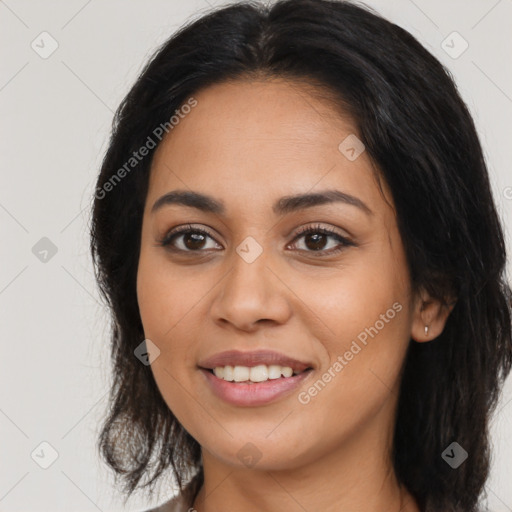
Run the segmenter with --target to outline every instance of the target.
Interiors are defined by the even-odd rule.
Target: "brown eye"
[[[203,252],[216,248],[216,242],[210,234],[204,229],[188,225],[188,226],[173,230],[166,235],[164,239],[160,241],[160,245],[168,248],[173,251],[190,252]],[[207,247],[208,239],[214,240],[215,244],[213,246]]]
[[[303,240],[304,248],[298,249],[304,252],[317,253],[320,255],[331,255],[339,252],[348,246],[354,246],[355,244],[345,237],[330,229],[319,226],[310,226],[301,230],[294,239],[294,246],[296,241],[302,238]],[[330,239],[338,241],[337,243],[331,244],[331,248],[326,248],[329,244]]]
[[[189,253],[200,253],[215,250],[222,249],[209,232],[201,228],[189,225],[175,229],[166,235],[164,239],[159,244],[174,252]],[[303,243],[304,247],[298,247],[301,252],[311,253],[316,256],[316,252],[320,256],[332,255],[339,252],[349,246],[355,245],[352,241],[332,230],[319,226],[309,226],[300,231],[295,238],[292,245],[298,245],[297,240],[303,239]],[[214,243],[208,246],[209,239]]]
[[[305,244],[308,249],[315,250],[323,250],[327,242],[328,236],[322,233],[313,233],[309,234],[306,234],[304,238]]]
[[[191,233],[182,234],[183,238],[183,243],[187,249],[194,250],[202,249],[205,243],[205,238],[206,238],[204,234],[200,233],[191,232]]]

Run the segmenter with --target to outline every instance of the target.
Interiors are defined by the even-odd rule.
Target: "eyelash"
[[[303,251],[314,254],[318,254],[321,256],[337,254],[349,246],[356,246],[353,242],[347,238],[332,230],[318,225],[303,227],[297,232],[292,242],[292,243],[296,242],[299,238],[311,233],[328,235],[329,236],[335,238],[339,241],[339,245],[337,248],[328,250],[320,250],[316,251],[310,250]],[[205,250],[187,250],[179,249],[171,246],[172,240],[178,236],[193,233],[200,233],[213,239],[213,236],[206,230],[202,228],[193,226],[189,224],[168,233],[158,243],[162,246],[174,252],[189,253],[196,253],[205,252]]]

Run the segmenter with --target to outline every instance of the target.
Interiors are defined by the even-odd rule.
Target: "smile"
[[[307,369],[295,374],[290,374],[291,368],[285,368],[285,373],[291,375],[287,376],[282,375],[273,378],[269,376],[263,381],[255,382],[246,378],[248,371],[250,376],[254,368],[256,368],[259,376],[258,378],[262,378],[265,373],[263,369],[256,367],[248,368],[239,366],[235,367],[226,366],[221,368],[222,377],[216,376],[213,370],[202,368],[200,370],[206,379],[206,383],[215,396],[226,402],[236,406],[258,406],[268,404],[276,401],[290,394],[295,390],[309,377],[312,372],[312,368]],[[227,367],[228,378],[231,371],[232,371],[233,380],[226,380],[225,376]],[[274,371],[269,366],[269,372]],[[234,380],[235,375],[240,380]]]

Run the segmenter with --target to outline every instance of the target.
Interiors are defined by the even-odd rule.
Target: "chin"
[[[208,451],[209,456],[221,461],[228,466],[244,469],[267,471],[280,471],[293,469],[314,461],[314,450],[304,451],[303,440],[299,434],[294,441],[291,436],[286,436],[289,442],[285,443],[282,438],[269,441],[268,432],[264,435],[237,436],[233,438],[226,436],[225,442],[217,442],[211,443],[211,437],[208,444],[212,446],[202,445],[204,458],[204,450]],[[302,448],[301,452],[296,451],[298,446]]]

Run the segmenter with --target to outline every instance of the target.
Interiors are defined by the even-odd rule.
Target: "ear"
[[[414,307],[413,320],[411,331],[411,338],[417,342],[428,342],[438,337],[444,329],[448,317],[456,303],[456,299],[451,297],[447,298],[443,301],[439,299],[433,299],[423,288],[416,296]]]

